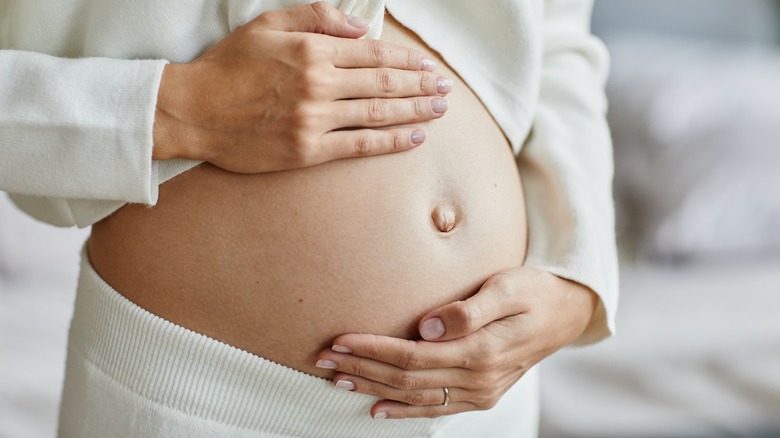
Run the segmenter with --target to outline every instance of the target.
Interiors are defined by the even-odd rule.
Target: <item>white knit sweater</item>
[[[159,184],[198,164],[185,160],[152,161],[152,131],[160,77],[166,63],[191,61],[233,30],[264,11],[308,2],[301,0],[0,0],[0,190],[9,191],[20,208],[38,219],[59,226],[90,226],[127,203],[156,204]],[[591,287],[602,299],[591,325],[577,342],[592,342],[613,333],[618,291],[611,185],[612,173],[611,143],[604,116],[606,104],[603,92],[608,57],[601,43],[589,34],[590,0],[494,0],[490,2],[463,0],[329,0],[345,12],[372,19],[371,38],[380,35],[384,7],[440,54],[480,97],[521,157],[519,161],[526,195],[529,229],[528,264]]]

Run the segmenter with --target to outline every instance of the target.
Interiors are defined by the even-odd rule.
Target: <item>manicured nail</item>
[[[347,390],[347,391],[351,391],[355,390],[355,385],[353,382],[344,380],[338,380],[335,385],[337,388]]]
[[[420,145],[421,144],[426,140],[427,136],[427,132],[423,130],[417,129],[411,132],[411,142],[416,146]]]
[[[373,419],[386,419],[388,418],[388,414],[385,412],[377,412],[373,417]]]
[[[442,77],[438,77],[436,81],[437,87],[437,92],[440,94],[447,94],[451,92],[454,84],[452,80]]]
[[[364,29],[370,25],[370,21],[362,17],[357,16],[353,15],[349,15],[347,18],[347,22],[352,26],[357,28]]]
[[[338,365],[334,362],[330,360],[320,360],[314,365],[318,368],[327,369],[336,369]]]
[[[436,69],[437,65],[434,61],[426,57],[423,57],[421,63],[421,69],[425,71],[429,71],[432,72]]]
[[[440,318],[431,318],[422,323],[420,330],[420,334],[425,340],[432,341],[437,339],[444,335],[445,331],[445,326]]]
[[[336,352],[348,354],[350,354],[354,351],[352,349],[346,346],[338,345],[332,345],[331,349]]]
[[[433,112],[437,114],[441,114],[445,113],[448,109],[448,103],[447,99],[441,98],[435,98],[431,100],[431,107]]]

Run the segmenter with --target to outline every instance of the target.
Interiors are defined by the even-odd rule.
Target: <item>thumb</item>
[[[445,341],[467,336],[496,320],[519,313],[512,304],[511,298],[515,296],[514,285],[510,275],[504,274],[497,274],[486,281],[478,292],[470,298],[445,305],[429,313],[423,317],[418,327],[421,336],[428,341]]]
[[[363,18],[355,16],[348,16],[324,1],[283,9],[269,11],[260,15],[253,21],[255,25],[263,29],[296,32],[319,33],[337,37],[356,38],[362,37],[368,31],[370,22]]]

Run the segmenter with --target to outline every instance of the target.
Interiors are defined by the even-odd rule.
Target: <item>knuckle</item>
[[[369,101],[368,108],[368,115],[369,121],[374,122],[382,122],[386,119],[387,108],[388,102],[382,99],[378,99],[374,98]]]
[[[323,54],[323,48],[317,40],[305,34],[300,36],[295,44],[293,49],[297,58],[302,62],[306,64],[313,64],[320,60]]]
[[[407,50],[407,55],[406,60],[407,58],[406,68],[409,70],[415,70],[419,68],[419,62],[417,61],[417,57],[414,51],[410,50]]]
[[[391,347],[384,342],[380,336],[376,335],[371,335],[373,341],[366,343],[365,347],[365,356],[366,358],[380,361],[384,361],[384,359],[387,355]]]
[[[498,401],[497,399],[488,398],[486,399],[478,402],[477,405],[480,410],[489,410],[496,406],[496,405]]]
[[[358,361],[350,361],[345,364],[348,369],[348,373],[357,376],[361,377],[365,377],[366,371],[365,367],[361,361],[357,360]]]
[[[333,11],[328,4],[324,1],[320,1],[313,3],[309,4],[309,6],[314,13],[322,20],[326,19],[330,17]]]
[[[292,108],[290,118],[290,124],[293,131],[300,136],[303,136],[309,133],[312,128],[317,117],[317,113],[312,105],[301,103],[299,103]]]
[[[253,20],[248,23],[251,27],[259,27],[259,28],[272,26],[281,21],[284,13],[282,10],[270,10],[264,12],[259,15]]]
[[[424,101],[421,99],[414,99],[413,102],[413,110],[415,117],[420,118],[421,118],[426,114]]]
[[[315,148],[314,142],[307,136],[301,135],[296,135],[291,140],[289,149],[290,161],[293,165],[303,167],[309,166],[314,162]]]
[[[506,297],[511,296],[514,289],[514,285],[513,282],[509,276],[500,274],[496,274],[487,281],[487,286],[499,293],[502,297]]]
[[[391,133],[392,151],[395,152],[400,151],[406,149],[405,144],[404,135],[399,131],[397,130]]]
[[[487,390],[482,392],[481,392],[475,396],[474,403],[479,410],[488,410],[494,407],[497,403],[501,396],[500,392],[495,390]]]
[[[438,409],[434,409],[428,412],[431,412],[425,417],[432,418],[437,418],[445,416],[449,414],[444,411]]]
[[[477,388],[481,390],[488,387],[493,383],[489,377],[484,374],[480,373],[475,376],[471,376],[469,380],[472,387]]]
[[[420,72],[419,75],[419,89],[421,93],[427,93],[429,90],[430,85],[432,81],[431,75],[425,72]]]
[[[502,390],[498,387],[494,387],[489,393],[488,396],[490,400],[493,404],[494,405],[500,400],[503,395],[504,391]]]
[[[408,372],[400,372],[395,375],[391,380],[391,386],[400,389],[416,389],[418,384],[418,379],[412,374]]]
[[[404,352],[399,358],[399,366],[406,370],[418,370],[427,368],[427,361],[421,356],[412,352]]]
[[[363,352],[362,352],[365,357],[369,359],[377,359],[379,356],[381,351],[380,348],[373,344],[370,344],[363,347],[364,348]],[[356,140],[359,141],[361,140]]]
[[[380,92],[389,93],[394,92],[397,88],[397,79],[395,75],[390,69],[377,69],[377,87]]]
[[[380,41],[376,40],[369,40],[367,46],[369,53],[370,58],[375,64],[379,66],[383,66],[387,64],[390,53],[388,47]]]
[[[487,370],[495,369],[499,365],[500,361],[500,357],[495,348],[488,348],[482,359],[482,368]]]
[[[461,301],[456,303],[454,308],[455,316],[465,330],[470,332],[478,328],[481,320],[481,312],[479,306],[471,301]]]
[[[327,79],[327,75],[323,70],[316,68],[306,68],[301,74],[301,78],[299,82],[299,87],[303,96],[309,98],[316,98],[321,96],[330,88]]]
[[[413,391],[408,393],[405,398],[405,403],[412,405],[427,405],[428,400],[424,392],[419,390]]]
[[[486,342],[479,347],[478,354],[474,361],[471,365],[472,369],[481,370],[491,370],[496,368],[500,361],[500,355],[497,348],[491,342]],[[486,380],[490,378],[486,376],[484,377]]]
[[[373,139],[370,135],[366,134],[360,134],[356,139],[354,145],[354,151],[357,156],[365,156],[370,154],[373,149]]]

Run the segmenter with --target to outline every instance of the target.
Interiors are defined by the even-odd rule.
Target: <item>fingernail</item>
[[[338,380],[335,385],[337,388],[347,390],[347,391],[351,391],[355,390],[355,385],[353,382],[344,380]]]
[[[448,103],[447,99],[441,98],[435,98],[431,100],[431,107],[433,112],[437,114],[441,114],[445,113],[448,109]]]
[[[327,369],[336,369],[338,365],[334,362],[330,360],[320,360],[314,365],[318,368]]]
[[[430,341],[435,340],[439,338],[444,335],[445,331],[445,326],[440,318],[431,318],[422,323],[420,329],[420,333],[422,337],[426,340]]]
[[[332,345],[331,349],[336,352],[348,354],[350,354],[354,351],[352,349],[346,346],[338,345]]]
[[[418,129],[411,132],[411,142],[416,146],[421,144],[426,140],[427,136],[427,132],[423,130]]]
[[[370,21],[362,17],[357,16],[353,15],[349,15],[348,17],[347,15],[347,22],[352,26],[358,28],[364,29],[370,25]]]
[[[434,61],[426,57],[423,57],[421,63],[421,69],[425,71],[429,71],[432,72],[436,69],[437,65]]]
[[[436,81],[437,87],[437,92],[441,94],[447,94],[451,92],[454,84],[452,80],[442,77],[438,77]]]
[[[385,412],[377,412],[373,417],[373,419],[386,419],[388,418],[388,414]]]

